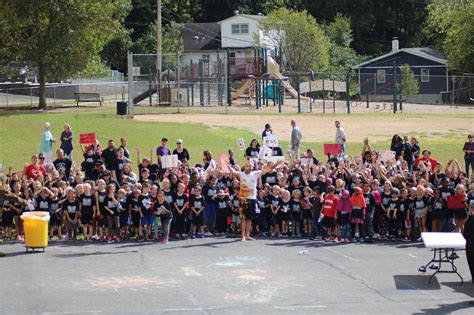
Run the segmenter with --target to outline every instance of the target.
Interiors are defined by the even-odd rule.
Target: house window
[[[429,82],[429,69],[422,68],[421,71],[421,82]]]
[[[385,83],[386,81],[385,74],[385,70],[377,70],[377,83]]]
[[[232,24],[231,27],[232,34],[248,34],[249,32],[249,24]]]

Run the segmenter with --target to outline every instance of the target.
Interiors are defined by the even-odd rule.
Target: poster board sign
[[[220,157],[221,167],[222,171],[227,174],[231,172],[230,171],[227,164],[228,158],[228,156],[224,153],[222,153]]]
[[[160,160],[161,160],[162,168],[175,168],[179,166],[178,157],[178,155],[168,155],[166,156],[162,156]]]
[[[279,145],[278,138],[272,135],[270,135],[268,136],[263,138],[263,146],[271,148],[280,146]]]
[[[237,145],[240,151],[244,151],[245,149],[245,143],[243,138],[238,138],[237,141]]]
[[[395,151],[385,150],[383,151],[378,151],[379,159],[385,162],[389,161],[393,159],[395,159],[396,153]]]
[[[273,162],[275,164],[279,162],[280,161],[285,161],[285,157],[283,156],[267,156],[269,157],[265,157],[264,160],[266,160],[268,162]]]
[[[335,155],[337,156],[341,154],[342,147],[341,144],[324,144],[324,154],[327,155]]]
[[[96,142],[96,137],[95,133],[86,133],[84,134],[80,134],[79,144],[95,144]]]
[[[301,166],[307,167],[305,166],[311,167],[313,164],[313,159],[307,158],[301,158],[300,160]]]
[[[260,150],[259,154],[259,158],[264,158],[272,156],[273,151],[272,150],[270,147],[262,147]]]

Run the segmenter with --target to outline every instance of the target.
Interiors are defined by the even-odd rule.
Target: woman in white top
[[[41,139],[40,148],[40,152],[44,154],[45,159],[44,164],[47,165],[51,164],[51,158],[53,149],[53,145],[55,142],[55,140],[50,130],[51,127],[49,122],[44,123],[44,130]]]

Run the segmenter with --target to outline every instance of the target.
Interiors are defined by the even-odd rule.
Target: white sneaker
[[[420,237],[416,240],[419,242],[421,242],[422,241],[422,237]]]

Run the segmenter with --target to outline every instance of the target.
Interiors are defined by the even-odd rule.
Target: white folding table
[[[466,242],[461,233],[452,233],[430,232],[423,232],[421,235],[426,248],[432,248],[434,252],[433,258],[425,265],[419,268],[419,272],[426,272],[426,268],[431,264],[435,264],[436,271],[433,274],[429,279],[429,284],[432,278],[438,273],[454,273],[458,275],[463,283],[463,277],[459,274],[455,265],[455,258],[454,254],[456,249],[461,250],[465,249]],[[451,268],[447,270],[441,270],[442,263],[449,263]]]

